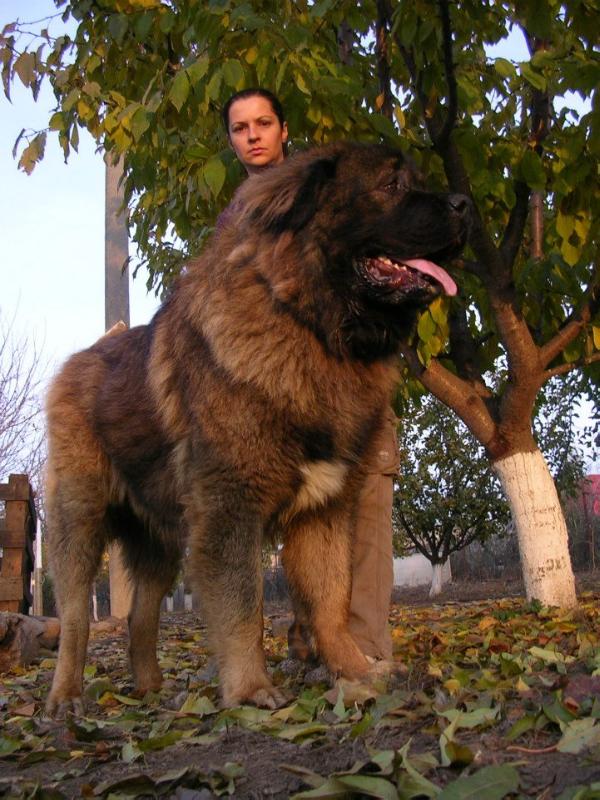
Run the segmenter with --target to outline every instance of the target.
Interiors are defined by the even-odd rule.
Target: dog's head
[[[341,143],[294,156],[277,168],[247,181],[240,195],[242,220],[269,233],[275,258],[269,279],[280,301],[301,306],[310,314],[308,297],[319,299],[319,308],[313,308],[314,324],[335,325],[337,336],[343,328],[345,342],[359,356],[377,357],[397,346],[397,338],[414,319],[414,312],[442,293],[456,294],[456,284],[439,263],[458,255],[467,240],[472,204],[464,195],[427,192],[417,172],[402,153],[384,146]],[[339,312],[334,321],[336,306]]]

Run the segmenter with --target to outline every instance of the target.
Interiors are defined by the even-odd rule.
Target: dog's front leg
[[[205,489],[192,498],[188,505],[187,514],[190,533],[190,559],[191,575],[198,585],[212,649],[217,658],[223,701],[228,707],[246,702],[273,709],[286,703],[286,697],[273,686],[267,672],[263,648],[262,573],[261,553],[262,539],[262,523],[258,513],[243,492],[230,485],[211,491]]]
[[[351,679],[362,678],[370,672],[370,664],[347,629],[351,586],[351,525],[349,512],[337,504],[331,507],[300,515],[291,521],[286,531],[283,552],[283,562],[292,593],[307,615],[317,644],[318,653],[333,674]]]

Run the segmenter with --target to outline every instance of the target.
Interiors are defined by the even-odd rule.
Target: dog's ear
[[[293,156],[283,164],[249,179],[242,185],[237,196],[238,204],[241,214],[238,220],[238,225],[248,221],[251,226],[259,225],[261,229],[278,235],[287,231],[293,233],[300,231],[315,215],[323,192],[330,181],[335,177],[338,159],[338,153],[329,153],[315,158],[315,154],[306,152]]]
[[[313,162],[304,173],[303,180],[298,186],[291,203],[285,212],[273,218],[269,225],[269,231],[278,234],[288,231],[295,233],[301,230],[314,216],[319,206],[319,202],[323,191],[329,182],[335,178],[338,157],[323,157]]]

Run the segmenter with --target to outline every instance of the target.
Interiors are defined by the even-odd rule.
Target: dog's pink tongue
[[[452,296],[457,295],[457,287],[454,281],[446,271],[434,263],[424,259],[412,259],[401,262],[407,266],[417,271],[432,277],[442,285],[446,294]]]

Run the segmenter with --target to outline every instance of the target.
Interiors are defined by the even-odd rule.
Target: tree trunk
[[[554,482],[541,452],[537,450],[531,452],[519,452],[494,462],[494,468],[500,480],[509,503],[518,538],[526,595],[528,600],[537,600],[545,606],[557,606],[563,608],[573,608],[577,606],[574,580],[568,546],[568,535],[564,517]]]
[[[432,578],[429,596],[431,598],[437,597],[441,594],[443,585],[443,569],[444,565],[441,563],[432,564]]]

